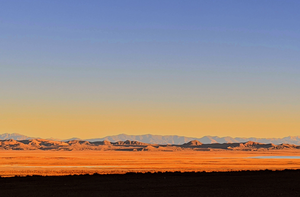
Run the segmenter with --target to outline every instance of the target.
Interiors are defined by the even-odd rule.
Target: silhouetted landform
[[[92,142],[80,140],[60,141],[41,139],[17,140],[9,139],[11,140],[0,140],[0,150],[56,150],[58,151],[63,150],[67,151],[78,150],[90,150],[113,151],[182,151],[186,150],[201,151],[226,150],[230,150],[232,151],[236,150],[247,151],[270,150],[283,149],[300,149],[300,146],[287,144],[282,144],[278,145],[272,144],[265,144],[251,141],[242,143],[220,143],[204,144],[199,141],[195,140],[179,145],[174,144],[170,145],[150,144],[137,141],[132,141],[128,140],[124,141],[110,142],[106,140],[102,141],[98,141]]]
[[[143,173],[136,173],[101,175],[97,174],[91,175],[59,176],[46,177],[40,176],[15,177],[7,178],[0,178],[0,184],[1,196],[127,196],[134,196],[145,197],[162,196],[166,197],[171,196],[179,196],[224,197],[241,196],[245,197],[280,196],[300,196],[300,170],[293,170],[275,171],[265,170],[263,171],[216,172],[207,173],[203,172],[189,172]]]
[[[267,144],[271,144],[270,143],[278,145],[281,144],[291,144],[300,145],[300,136],[292,136],[281,138],[236,138],[228,137],[206,136],[199,138],[188,137],[173,135],[166,136],[158,135],[153,135],[149,134],[145,135],[133,135],[119,134],[121,135],[109,136],[102,138],[83,139],[75,138],[68,139],[60,141],[65,141],[80,140],[93,142],[98,141],[104,141],[104,140],[112,142],[124,141],[128,140],[133,141],[137,141],[150,144],[175,144],[179,145],[182,144],[187,143],[193,140],[197,140],[204,144],[217,143],[240,143],[244,142],[251,141]],[[6,140],[10,139],[19,140],[38,139],[35,137],[30,137],[15,133],[12,134],[6,133],[1,135],[0,136],[0,140]],[[48,139],[50,140],[54,140],[58,141],[60,139]]]

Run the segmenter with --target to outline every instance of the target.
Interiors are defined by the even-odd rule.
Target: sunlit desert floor
[[[6,151],[0,151],[0,176],[7,177],[18,175],[22,176],[31,175],[63,175],[86,174],[122,174],[128,172],[136,172],[179,171],[226,171],[249,170],[261,170],[268,169],[272,170],[295,169],[300,169],[300,159],[288,158],[282,159],[271,159],[251,158],[259,156],[300,156],[300,150],[283,150],[261,151],[191,151],[165,152],[161,151],[157,152],[143,152],[121,151],[31,151]]]

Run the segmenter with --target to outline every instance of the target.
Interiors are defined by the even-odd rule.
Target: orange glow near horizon
[[[207,135],[217,136],[221,137],[225,136],[238,137],[282,137],[298,135],[300,126],[299,117],[296,110],[284,109],[275,111],[270,109],[264,108],[236,107],[229,108],[214,106],[199,107],[175,106],[167,105],[163,106],[157,105],[130,105],[112,104],[108,106],[84,106],[66,105],[62,106],[40,105],[37,104],[33,105],[21,106],[13,105],[2,107],[1,117],[2,121],[0,127],[2,133],[18,133],[30,136],[46,138],[52,137],[61,139],[74,137],[85,138],[95,138],[124,133],[132,135],[150,134],[159,135],[177,135],[191,137],[201,137]]]

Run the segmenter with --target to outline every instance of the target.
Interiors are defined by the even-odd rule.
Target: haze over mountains
[[[129,140],[138,141],[146,143],[157,144],[183,144],[193,140],[197,140],[204,144],[215,143],[238,143],[252,141],[261,143],[286,144],[293,144],[300,145],[300,136],[292,136],[281,138],[243,138],[235,137],[237,138],[229,137],[207,136],[200,138],[189,137],[173,135],[166,136],[158,135],[153,135],[149,134],[145,135],[133,135],[119,134],[121,135],[109,136],[103,138],[85,139],[88,141],[98,141],[107,140],[113,142],[125,140]]]
[[[113,142],[130,140],[131,141],[137,141],[145,143],[154,144],[173,144],[178,145],[183,144],[189,142],[193,140],[197,140],[204,144],[217,143],[239,143],[251,141],[268,144],[272,143],[276,145],[283,144],[291,144],[300,145],[300,136],[292,136],[281,138],[243,138],[235,137],[237,138],[229,137],[205,136],[201,138],[197,138],[181,136],[173,135],[164,136],[160,135],[153,135],[149,134],[145,135],[133,135],[119,134],[121,135],[108,136],[101,138],[82,139],[76,138],[66,139],[60,141],[82,140],[91,142],[100,141],[108,141]],[[9,134],[10,133],[5,133],[0,136],[0,140],[6,140],[10,139],[19,140],[24,140],[33,139],[36,137],[31,137],[15,133]],[[50,139],[53,140],[60,140],[58,139]]]
[[[0,140],[6,140],[10,139],[19,140],[25,140],[32,139],[32,137],[30,137],[16,133],[11,133],[13,134],[7,133],[2,134],[0,136]]]

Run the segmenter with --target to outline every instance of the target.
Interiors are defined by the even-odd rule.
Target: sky
[[[241,137],[282,137],[300,135],[300,39],[299,13],[300,0],[254,0],[250,1],[230,0],[192,0],[188,1],[170,0],[153,0],[149,1],[131,0],[53,0],[49,1],[29,0],[0,0],[0,133],[19,133],[30,136],[49,138],[93,138],[124,133],[133,135],[148,134],[199,137],[207,135]]]

